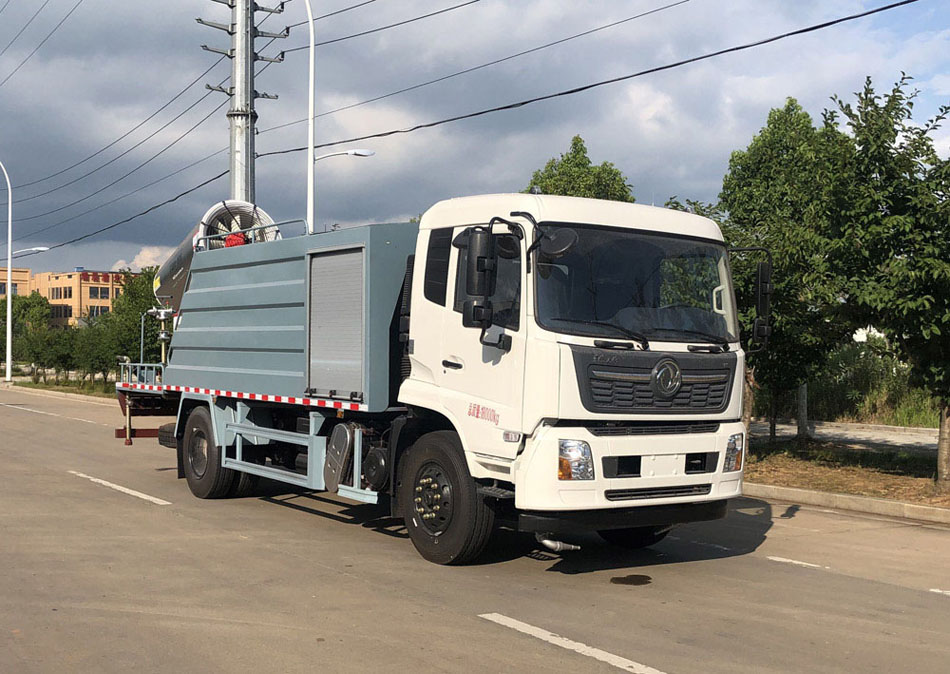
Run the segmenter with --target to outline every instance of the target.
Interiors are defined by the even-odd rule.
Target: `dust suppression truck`
[[[404,520],[411,541],[425,560],[458,565],[478,558],[497,525],[530,532],[551,550],[568,550],[571,531],[596,531],[610,543],[639,548],[661,541],[673,524],[722,518],[729,499],[741,495],[746,433],[741,417],[745,365],[727,247],[715,222],[689,213],[617,202],[530,194],[500,194],[450,199],[436,204],[416,223],[374,224],[297,237],[248,203],[224,202],[211,210],[157,275],[156,293],[176,316],[166,364],[126,364],[116,389],[128,417],[126,437],[133,438],[132,415],[166,410],[178,416],[159,440],[177,450],[178,474],[198,498],[217,498],[247,491],[261,477],[381,506]],[[758,316],[749,343],[766,342],[770,265],[763,261],[758,269]]]

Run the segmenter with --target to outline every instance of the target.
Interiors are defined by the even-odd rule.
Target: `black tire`
[[[233,471],[237,473],[228,494],[229,497],[241,498],[254,495],[260,481],[260,476],[238,471]]]
[[[654,526],[603,530],[596,532],[608,543],[631,550],[640,549],[651,546],[663,540],[672,529],[672,525]]]
[[[227,496],[236,477],[235,471],[221,467],[221,448],[215,444],[210,413],[206,407],[200,405],[192,411],[188,418],[183,437],[182,453],[184,473],[190,489],[195,496],[204,499],[221,498]]]
[[[177,439],[175,434],[176,426],[175,422],[159,426],[158,435],[158,441],[161,446],[173,449],[177,449]]]
[[[463,451],[457,434],[446,430],[422,435],[402,456],[399,467],[398,499],[410,538],[420,555],[427,560],[442,565],[458,565],[472,562],[482,553],[490,538],[494,525],[494,512],[478,492],[464,459]]]

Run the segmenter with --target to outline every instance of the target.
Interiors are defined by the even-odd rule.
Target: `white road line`
[[[68,473],[89,480],[94,483],[102,485],[123,493],[142,499],[157,505],[172,505],[172,503],[113,483],[75,471],[69,469]]]
[[[831,567],[815,564],[797,560],[774,556],[768,556],[767,559],[777,562],[795,565],[810,568],[830,570]]]
[[[560,636],[543,629],[522,622],[497,613],[481,614],[480,617],[560,647],[597,660],[626,671],[638,674],[664,674],[653,668],[587,645]]]
[[[76,418],[31,408],[22,405],[16,404],[0,403],[0,406],[10,408],[26,411],[37,414],[61,418],[97,425],[109,425],[81,418]]]
[[[950,590],[944,590],[933,588],[935,589],[930,589],[930,592],[935,593],[941,594],[945,595],[950,596]]]

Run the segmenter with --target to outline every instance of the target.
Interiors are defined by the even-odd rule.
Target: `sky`
[[[639,203],[662,205],[670,196],[715,201],[732,151],[745,148],[765,123],[768,112],[793,96],[818,120],[834,93],[849,101],[868,76],[884,92],[906,71],[919,91],[914,120],[922,123],[950,100],[950,2],[921,0],[908,6],[787,40],[512,110],[400,135],[329,148],[321,152],[360,146],[377,152],[372,158],[334,157],[316,163],[317,228],[403,220],[417,216],[439,200],[464,195],[524,190],[534,170],[568,150],[572,136],[581,134],[595,163],[610,161],[625,174]],[[226,96],[203,88],[227,80],[231,67],[226,60],[199,78],[219,57],[200,46],[228,47],[227,34],[195,23],[195,17],[228,23],[228,7],[208,0],[145,2],[89,0],[0,0],[0,157],[13,181],[14,250],[60,243],[126,219],[194,187],[228,168],[228,131]],[[761,39],[886,4],[889,0],[688,0],[661,11],[428,86],[317,118],[317,144],[412,126],[567,89]],[[401,26],[324,45],[317,50],[317,114],[332,111],[670,5],[677,0],[482,0]],[[162,262],[213,203],[230,197],[225,177],[150,213],[85,240],[14,262],[38,271],[134,268]],[[307,51],[289,52],[282,64],[258,63],[257,91],[279,95],[279,100],[257,100],[259,154],[307,145],[306,123],[268,130],[307,117]],[[306,152],[257,159],[257,204],[278,221],[305,217]],[[466,0],[376,0],[316,22],[317,41],[333,40],[462,4]],[[261,28],[272,31],[306,20],[305,0],[289,0],[283,14],[270,16]],[[269,39],[258,38],[258,50],[268,56],[308,43],[306,24],[264,49]],[[311,0],[317,16],[358,4],[360,0]],[[950,127],[936,132],[938,152],[950,155]],[[27,57],[72,9],[68,19],[27,61]],[[6,192],[0,192],[0,226],[4,220]]]

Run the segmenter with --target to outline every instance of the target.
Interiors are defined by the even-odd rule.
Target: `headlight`
[[[744,440],[744,434],[740,433],[731,435],[728,439],[727,444],[723,472],[734,472],[742,469],[743,462]]]
[[[590,446],[583,441],[561,439],[559,445],[558,479],[563,481],[572,480],[593,480],[595,476],[593,459]]]

